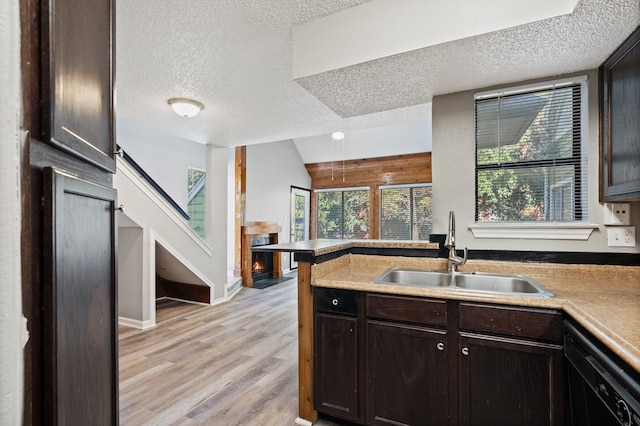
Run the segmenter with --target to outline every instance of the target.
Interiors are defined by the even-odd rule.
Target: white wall
[[[0,398],[0,424],[15,425],[22,423],[23,389],[23,353],[24,341],[27,334],[26,326],[22,313],[20,261],[20,231],[21,227],[20,202],[20,164],[19,160],[20,144],[19,122],[21,109],[19,4],[18,0],[8,0],[0,3],[0,89],[0,142],[2,149],[0,156],[0,224],[0,311]]]
[[[276,222],[282,226],[282,231],[279,235],[279,243],[290,242],[290,221],[291,185],[307,189],[311,188],[311,181],[303,162],[293,142],[289,140],[274,143],[262,144],[248,146],[246,152],[246,180],[247,184],[246,195],[246,220]],[[289,257],[285,255],[283,259],[283,269],[290,269]]]
[[[184,139],[166,132],[117,117],[117,142],[131,157],[137,163],[150,175],[185,212],[187,211],[187,168],[192,167],[205,170],[206,166],[206,146],[190,140]]]
[[[144,303],[143,283],[145,282],[143,275],[144,264],[143,257],[143,228],[118,228],[118,315],[142,323],[149,315],[145,315],[141,308]]]
[[[459,248],[466,246],[470,248],[485,249],[548,251],[607,252],[640,252],[640,246],[629,248],[607,247],[606,228],[602,225],[604,208],[598,201],[599,175],[598,91],[596,70],[581,75],[588,74],[588,159],[589,181],[588,222],[598,225],[587,241],[527,239],[476,239],[466,226],[475,223],[475,154],[474,125],[474,94],[488,89],[437,96],[433,98],[433,149],[432,154],[433,188],[433,225],[434,233],[446,233],[448,224],[448,214],[451,209],[456,213],[456,243]],[[632,225],[640,226],[640,203],[631,205]]]
[[[234,210],[235,154],[235,148],[218,147],[211,145],[206,145],[206,152],[207,161],[206,192],[207,203],[206,208],[206,238],[213,251],[212,266],[212,279],[216,284],[214,298],[221,298],[225,296],[225,286],[232,280],[234,252]]]

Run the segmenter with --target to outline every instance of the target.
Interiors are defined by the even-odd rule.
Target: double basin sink
[[[467,272],[456,272],[436,271],[406,268],[390,268],[378,277],[374,279],[374,283],[416,287],[450,289],[456,291],[467,291],[475,293],[502,294],[509,294],[521,296],[540,297],[553,297],[555,296],[530,277],[525,275],[509,274],[498,274]]]

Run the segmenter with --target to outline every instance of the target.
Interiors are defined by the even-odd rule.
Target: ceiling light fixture
[[[344,132],[337,131],[332,133],[332,163],[331,168],[332,174],[331,179],[334,180],[334,145],[335,141],[342,141],[342,181],[345,182],[344,159],[345,155],[344,148],[344,140],[345,136]]]
[[[345,136],[344,132],[340,132],[338,131],[332,133],[332,139],[337,140],[343,140]]]
[[[168,100],[168,103],[176,114],[187,118],[191,118],[196,116],[205,106],[201,103],[192,99],[184,98],[172,98]]]

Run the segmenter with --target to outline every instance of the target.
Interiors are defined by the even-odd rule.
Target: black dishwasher
[[[567,367],[569,383],[572,424],[576,426],[580,425],[601,426],[611,425],[640,426],[640,374],[607,348],[587,331],[575,322],[564,320],[565,355],[568,362]]]

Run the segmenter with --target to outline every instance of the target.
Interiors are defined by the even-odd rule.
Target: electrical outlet
[[[630,225],[630,204],[626,203],[604,203],[604,225]]]
[[[618,226],[607,228],[608,247],[635,247],[636,243],[635,234],[635,226]]]

